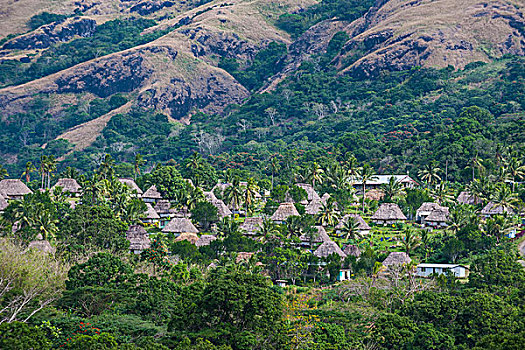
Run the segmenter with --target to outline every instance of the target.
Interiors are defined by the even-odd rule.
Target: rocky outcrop
[[[136,12],[141,15],[148,15],[157,11],[161,9],[171,7],[175,5],[175,1],[150,0],[145,0],[138,3],[130,8],[130,12]]]
[[[42,26],[34,31],[7,41],[2,48],[6,50],[13,49],[25,50],[40,49],[46,48],[58,42],[63,42],[68,41],[77,36],[87,37],[94,34],[96,26],[96,22],[91,19],[75,17],[75,18],[67,19],[61,22],[57,22]]]

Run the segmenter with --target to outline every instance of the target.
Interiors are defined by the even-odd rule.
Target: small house
[[[174,239],[174,242],[188,241],[189,242],[192,244],[196,244],[198,242],[199,238],[199,237],[197,234],[193,233],[184,232]]]
[[[142,195],[142,200],[147,203],[155,203],[159,200],[163,198],[161,194],[157,189],[155,185],[153,185],[147,190]]]
[[[461,204],[474,205],[481,204],[482,200],[474,195],[467,191],[462,191],[457,198],[457,202]]]
[[[217,214],[219,218],[222,218],[227,217],[232,215],[232,211],[226,205],[222,200],[215,198],[215,199],[210,201],[212,205],[214,205],[217,209]]]
[[[240,225],[239,229],[243,232],[244,235],[253,236],[257,234],[259,232],[263,225],[263,218],[261,217],[249,217],[245,219],[245,221]]]
[[[185,218],[174,217],[162,230],[162,232],[167,233],[171,233],[177,235],[181,235],[184,233],[189,233],[196,234],[199,232],[189,219]]]
[[[395,266],[405,265],[410,264],[412,260],[407,253],[403,252],[391,252],[387,257],[382,263],[384,267]]]
[[[57,182],[51,189],[52,191],[56,188],[61,187],[62,188],[62,192],[67,193],[73,196],[79,196],[81,193],[81,187],[75,179],[71,178],[60,178]]]
[[[144,250],[150,248],[151,244],[147,231],[140,225],[131,225],[126,234],[126,238],[130,243],[129,251],[135,254],[140,254]]]
[[[286,202],[288,203],[281,203],[278,208],[275,212],[271,217],[271,220],[279,224],[286,222],[287,218],[291,216],[300,216],[300,215],[293,203],[292,203]]]
[[[276,280],[275,282],[277,286],[282,287],[280,288],[286,287],[287,283],[287,281],[285,280],[279,279],[281,280]]]
[[[128,187],[136,197],[141,197],[143,193],[143,192],[133,179],[129,178],[119,178],[118,181],[122,183]]]
[[[331,241],[325,242],[318,247],[313,253],[316,257],[321,258],[325,258],[333,254],[335,254],[339,255],[343,260],[347,256],[336,243],[330,240]]]
[[[30,242],[27,249],[29,250],[33,249],[36,250],[53,255],[55,254],[56,250],[56,248],[51,245],[49,241],[43,239],[43,236],[39,233],[36,237],[36,239]]]
[[[198,247],[211,245],[209,244],[217,239],[217,237],[216,236],[210,235],[203,235],[199,237],[199,238],[195,243],[195,245]]]
[[[433,275],[444,275],[450,274],[458,278],[467,278],[469,273],[469,267],[467,266],[456,264],[441,264],[423,263],[416,266],[416,276],[421,277],[429,277]]]
[[[6,199],[1,195],[3,194],[0,194],[0,213],[3,213],[6,208],[8,207],[8,203]]]
[[[372,222],[382,225],[387,225],[402,221],[403,222],[407,220],[406,216],[403,213],[397,204],[393,203],[382,203],[375,213],[371,217]]]
[[[171,204],[169,200],[162,199],[157,201],[154,207],[155,212],[156,211],[160,218],[159,223],[160,221],[160,227],[163,228],[171,219],[175,214],[175,209],[171,208]]]
[[[160,217],[158,213],[153,208],[150,203],[145,203],[146,205],[146,210],[145,212],[140,218],[143,223],[147,223],[152,224],[157,223],[160,221]]]
[[[447,222],[449,218],[449,209],[446,207],[441,207],[439,208],[434,210],[423,220],[423,224],[434,228],[445,227],[447,226]]]
[[[315,215],[319,214],[323,206],[323,202],[320,200],[312,200],[305,208],[305,213],[311,215]]]
[[[501,215],[505,214],[514,215],[514,211],[513,210],[502,205],[499,205],[493,202],[489,202],[481,211],[481,215],[485,216],[486,217],[490,217],[496,215]]]
[[[416,222],[420,223],[433,211],[437,209],[440,209],[441,207],[439,204],[430,202],[425,202],[417,209],[416,214]]]
[[[21,200],[26,195],[32,193],[32,192],[21,180],[17,179],[5,179],[0,181],[0,194],[7,200]]]
[[[321,201],[321,198],[315,190],[313,186],[311,184],[301,183],[296,183],[296,187],[297,186],[305,190],[307,194],[307,198],[308,202],[315,201]]]
[[[359,258],[361,254],[361,252],[357,245],[348,244],[350,245],[346,245],[343,249],[343,252],[348,256],[353,256],[357,258]]]
[[[339,274],[337,278],[338,281],[343,281],[352,279],[351,278],[352,270],[350,269],[342,269],[344,268],[340,269]]]
[[[340,234],[341,233],[344,226],[348,221],[351,217],[352,218],[358,223],[357,231],[362,235],[367,235],[371,232],[371,228],[359,214],[346,214],[346,215],[342,217],[338,224],[335,226],[336,234]]]
[[[300,236],[301,244],[303,246],[311,247],[315,244],[321,244],[326,242],[330,242],[331,240],[323,226],[315,226],[316,232],[309,233],[305,233]]]
[[[365,182],[365,189],[375,190],[380,189],[381,186],[389,183],[391,178],[394,178],[396,182],[400,183],[403,188],[415,188],[419,184],[408,175],[375,175],[369,180]],[[354,188],[356,189],[358,194],[362,195],[363,185],[362,179],[356,178],[353,184]]]

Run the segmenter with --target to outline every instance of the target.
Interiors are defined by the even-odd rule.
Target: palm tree
[[[357,160],[356,158],[353,154],[345,160],[344,165],[345,168],[350,176],[353,176],[357,174],[358,167],[357,164]]]
[[[336,206],[335,200],[334,199],[330,197],[325,204],[322,205],[321,210],[318,217],[318,222],[322,224],[320,225],[327,226],[333,226],[337,220],[338,220],[339,216]]]
[[[454,200],[453,191],[448,187],[446,183],[442,181],[436,186],[432,192],[433,197],[436,199],[439,204],[442,204],[446,202],[450,202]]]
[[[264,220],[262,225],[260,229],[259,230],[259,234],[263,236],[264,237],[266,241],[272,239],[280,233],[275,223],[271,220],[267,218],[267,219]]]
[[[511,157],[509,161],[505,164],[506,171],[508,175],[508,176],[512,182],[512,190],[514,193],[515,189],[515,185],[517,180],[522,179],[525,177],[525,165],[523,165],[519,159],[515,157]]]
[[[42,236],[42,240],[47,240],[53,237],[58,230],[57,226],[58,220],[53,216],[51,212],[44,207],[45,206],[41,204],[35,206],[35,211],[32,222],[33,227],[35,227]]]
[[[194,209],[198,202],[200,202],[205,201],[205,197],[203,192],[201,188],[191,186],[191,184],[188,184],[186,191],[185,205],[190,211]]]
[[[21,176],[22,177],[24,177],[25,175],[26,183],[28,183],[30,182],[30,177],[31,173],[37,170],[36,168],[31,161],[28,161],[26,164],[25,169]]]
[[[145,165],[146,161],[141,154],[137,153],[135,156],[134,165],[134,170],[135,180],[137,176],[140,176],[140,167],[144,165]]]
[[[428,255],[428,253],[432,251],[432,242],[433,240],[429,232],[430,231],[425,230],[423,231],[422,232],[421,239],[421,243],[423,246],[425,253],[425,260],[427,259]]]
[[[311,166],[308,168],[307,177],[307,181],[312,183],[312,185],[315,189],[315,185],[316,181],[321,184],[322,184],[324,171],[323,170],[319,165],[317,162],[313,162]]]
[[[44,186],[45,177],[47,173],[48,162],[48,158],[46,155],[42,155],[40,159],[40,164],[39,171],[41,175],[41,187],[43,190]]]
[[[419,237],[417,237],[416,233],[413,227],[407,227],[405,230],[405,236],[402,243],[405,249],[405,252],[408,254],[413,250],[418,247],[421,243]]]
[[[277,173],[280,167],[279,163],[275,155],[273,156],[272,156],[268,165],[269,170],[270,168],[271,174],[271,189],[273,189],[274,185],[274,177],[275,173]]]
[[[505,215],[497,215],[493,217],[488,219],[487,219],[485,223],[483,224],[482,228],[485,233],[490,236],[496,237],[498,244],[502,238],[516,228],[516,224],[512,218]]]
[[[381,185],[381,189],[385,195],[384,200],[386,202],[393,202],[399,198],[404,195],[404,189],[401,183],[393,176],[389,178],[389,182],[386,184]]]
[[[217,228],[218,236],[225,237],[227,237],[233,234],[238,233],[239,233],[239,228],[240,224],[234,220],[235,219],[228,217],[224,217],[223,220],[218,223]]]
[[[501,183],[496,186],[496,189],[491,197],[491,201],[495,204],[495,207],[501,207],[508,210],[512,210],[516,209],[516,204],[518,201],[518,197],[505,183]]]
[[[369,164],[365,164],[357,170],[357,174],[358,178],[362,181],[363,191],[362,208],[363,214],[365,211],[365,202],[366,186],[366,182],[369,181],[373,180],[377,178],[375,175],[375,171]]]
[[[471,195],[483,201],[488,200],[494,191],[494,185],[490,182],[489,177],[482,174],[481,176],[470,183],[467,188]]]
[[[6,179],[5,178],[9,175],[6,169],[1,165],[0,166],[0,180]]]
[[[240,181],[239,177],[235,177],[233,180],[231,185],[227,187],[224,191],[224,195],[226,199],[228,204],[232,205],[233,209],[238,211],[240,207],[241,207],[243,195],[243,191],[240,185]]]
[[[108,179],[107,178],[112,176],[113,174],[114,159],[112,158],[110,154],[106,154],[103,159],[99,167],[98,171],[99,175],[103,176],[104,179]]]
[[[441,181],[441,176],[440,178],[439,174],[441,170],[438,166],[437,168],[436,162],[430,162],[424,166],[422,170],[419,171],[419,175],[423,181],[427,182],[427,184],[431,185],[435,182],[437,182]]]
[[[246,207],[246,216],[248,216],[249,211],[253,204],[255,200],[255,196],[257,195],[259,188],[257,184],[257,183],[253,177],[249,178],[248,178],[246,187],[244,195],[244,200]]]
[[[49,188],[50,186],[50,181],[51,175],[57,168],[57,161],[53,155],[46,157],[46,161],[45,168],[47,176],[47,184],[46,188]]]
[[[359,230],[359,222],[353,217],[348,217],[348,220],[345,221],[342,228],[341,229],[341,235],[345,237],[345,239],[349,240],[350,239],[354,240],[358,238],[362,238],[362,235]]]

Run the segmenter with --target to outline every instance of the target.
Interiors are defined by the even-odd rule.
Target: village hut
[[[312,200],[305,208],[305,213],[311,215],[317,215],[321,210],[324,204],[321,200]]]
[[[407,219],[397,204],[393,203],[382,203],[380,206],[370,219],[377,224],[393,224],[399,221],[406,221]]]
[[[218,183],[212,188],[212,192],[215,193],[225,194],[224,193],[225,189],[233,184],[229,183]]]
[[[431,202],[424,202],[416,211],[416,221],[418,222],[422,222],[427,216],[431,214],[432,211],[443,208],[439,205],[439,204]]]
[[[17,179],[5,179],[0,181],[0,193],[5,199],[9,199],[13,200],[18,199],[23,199],[24,195],[32,193],[32,192],[21,180]]]
[[[299,212],[298,212],[293,203],[281,203],[278,208],[275,212],[271,217],[271,220],[277,223],[284,223],[287,219],[288,217],[293,216],[300,216]]]
[[[303,183],[298,183],[295,185],[305,190],[306,192],[308,197],[307,198],[308,202],[315,201],[313,200],[319,201],[321,200],[320,196],[318,194],[315,190],[312,185]]]
[[[75,196],[79,195],[81,192],[81,187],[75,179],[71,178],[60,178],[57,182],[51,189],[52,190],[53,190],[58,187],[61,187],[63,192],[68,193]]]
[[[191,233],[195,234],[199,232],[196,227],[192,223],[189,219],[185,218],[174,217],[162,230],[162,232],[167,233],[179,234],[180,235],[184,233]]]
[[[321,258],[325,258],[333,254],[337,254],[338,255],[342,258],[346,258],[347,255],[346,255],[336,243],[330,240],[331,241],[325,242],[318,247],[313,253],[316,257]]]
[[[305,246],[310,246],[311,244],[318,243],[316,244],[321,243],[332,241],[331,240],[323,226],[315,226],[316,232],[312,234],[309,234],[305,233],[300,236],[301,244]]]
[[[483,201],[477,197],[472,194],[468,191],[462,191],[457,198],[457,202],[461,204],[474,205],[480,204]]]
[[[489,202],[481,211],[481,214],[485,216],[485,217],[489,217],[495,215],[502,215],[506,213],[511,215],[515,215],[513,210],[502,205],[499,205],[493,202]]]
[[[198,247],[211,245],[209,244],[217,239],[218,238],[212,235],[203,235],[196,241],[195,245]]]
[[[446,227],[449,216],[449,208],[445,207],[440,207],[438,208],[433,210],[429,215],[424,218],[422,222],[426,225],[434,227]]]
[[[344,247],[343,252],[348,256],[353,256],[357,258],[360,257],[361,253],[358,247],[359,246],[349,244]]]
[[[262,228],[263,224],[263,218],[261,217],[249,217],[245,219],[245,221],[240,225],[239,229],[244,232],[243,233],[243,234],[252,236],[257,234],[258,231]]]
[[[174,242],[180,242],[185,240],[190,242],[192,244],[196,244],[199,239],[199,237],[197,234],[193,233],[184,232],[174,239]]]
[[[129,251],[135,254],[140,254],[144,250],[150,248],[151,244],[148,233],[143,226],[139,225],[131,225],[126,234],[126,238],[130,243]]]
[[[217,209],[217,215],[221,218],[227,217],[232,215],[232,211],[226,205],[223,201],[219,199],[216,199],[211,201],[211,202]]]
[[[161,194],[157,189],[155,185],[152,185],[149,189],[144,192],[142,196],[143,201],[147,203],[155,203],[159,200],[163,198]]]
[[[8,202],[7,201],[2,195],[1,193],[0,195],[0,213],[4,211],[8,206]]]
[[[353,218],[358,224],[357,230],[358,230],[361,235],[368,235],[370,232],[371,228],[359,214],[346,214],[346,215],[342,217],[338,224],[335,226],[336,234],[340,234],[345,224],[346,223],[347,223],[350,218]]]
[[[56,250],[56,248],[51,245],[49,241],[45,240],[43,240],[43,236],[39,233],[36,237],[36,239],[30,242],[27,249],[30,250],[32,249],[41,251],[45,253],[51,254],[55,254]]]
[[[325,206],[327,202],[330,197],[331,197],[330,194],[326,193],[325,192],[321,198],[321,201]]]
[[[158,214],[161,218],[165,218],[170,217],[174,214],[175,210],[171,207],[171,204],[169,200],[161,199],[162,200],[158,200],[154,207],[154,209]]]
[[[212,202],[217,199],[216,195],[212,192],[214,191],[211,191],[207,192],[203,192],[204,195],[207,201],[211,203]]]
[[[378,189],[371,189],[366,191],[365,198],[369,200],[373,200],[378,201],[382,200],[384,197],[384,193],[382,190]]]
[[[412,260],[407,253],[403,252],[391,252],[388,256],[383,262],[382,264],[386,267],[397,265],[402,265],[409,264]]]
[[[137,197],[138,197],[142,196],[143,192],[133,179],[129,178],[119,178],[118,181],[122,183],[132,190],[132,192],[136,192]]]
[[[236,264],[238,264],[241,262],[249,262],[249,261],[254,254],[253,252],[239,252],[236,258]]]
[[[146,205],[146,209],[145,213],[141,216],[141,221],[145,223],[154,223],[159,221],[160,220],[160,216],[159,215],[154,209],[151,205],[150,203],[145,203]]]

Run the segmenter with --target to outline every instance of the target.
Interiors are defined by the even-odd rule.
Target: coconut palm
[[[416,234],[416,232],[414,228],[409,226],[405,230],[405,235],[402,242],[406,253],[409,254],[413,250],[418,247],[421,243],[420,239]]]
[[[510,180],[512,181],[512,190],[514,193],[515,189],[515,183],[521,179],[525,178],[525,165],[522,164],[520,159],[516,157],[512,157],[508,160],[510,161],[505,162],[505,169],[509,179]]]
[[[47,209],[41,204],[35,206],[35,210],[32,221],[32,225],[42,236],[42,240],[47,240],[53,237],[58,230],[57,225],[58,221],[51,212]]]
[[[137,153],[135,156],[134,165],[134,170],[135,180],[137,176],[140,176],[140,167],[144,165],[145,165],[146,161],[141,154]]]
[[[365,211],[365,202],[366,186],[366,182],[369,181],[376,179],[375,172],[373,168],[369,165],[365,164],[357,170],[357,176],[362,182],[363,191],[362,208],[363,214]]]
[[[272,239],[280,233],[276,225],[273,221],[269,219],[265,219],[261,227],[258,232],[261,235],[266,239],[264,240],[268,240]]]
[[[347,219],[343,224],[343,226],[341,229],[341,235],[345,237],[346,240],[350,239],[354,240],[360,238],[362,238],[362,235],[359,230],[359,222],[353,217],[348,217],[348,221]]]
[[[318,215],[318,221],[321,225],[326,226],[331,226],[335,225],[335,224],[339,218],[339,214],[337,210],[336,204],[334,199],[330,197],[326,202],[326,203],[322,205],[320,212]]]
[[[405,194],[404,189],[402,185],[394,176],[390,177],[389,182],[386,184],[381,185],[381,189],[385,195],[384,200],[386,202],[393,202],[398,199]]]
[[[432,196],[436,199],[439,204],[444,204],[442,203],[450,202],[454,200],[454,195],[452,190],[448,187],[447,183],[442,181],[432,190]]]
[[[419,175],[423,181],[427,182],[427,184],[431,185],[436,182],[440,182],[441,180],[441,176],[440,178],[439,174],[441,170],[438,166],[437,168],[436,162],[430,162],[424,166],[422,170],[419,171]]]
[[[271,174],[271,189],[273,189],[274,185],[274,175],[278,172],[280,168],[279,161],[278,162],[276,155],[272,156],[268,165],[269,170],[270,168]]]
[[[498,243],[499,243],[502,238],[516,228],[516,224],[512,218],[506,215],[496,215],[486,220],[484,224],[482,225],[482,229],[486,235],[495,237]]]
[[[112,176],[114,171],[113,167],[115,163],[113,158],[112,158],[110,154],[106,154],[103,159],[99,167],[98,172],[99,175],[103,176],[104,179],[108,179],[107,178]]]
[[[516,205],[518,201],[517,195],[504,183],[500,183],[496,185],[495,190],[490,198],[495,205],[495,207],[500,207],[504,208],[508,210],[512,210],[516,209]]]
[[[203,192],[201,188],[191,186],[189,183],[186,187],[184,204],[190,211],[194,209],[196,205],[200,202],[205,201],[205,197]]]
[[[36,167],[35,167],[31,161],[28,161],[25,166],[25,169],[21,176],[22,177],[24,177],[25,175],[26,183],[28,183],[30,182],[30,177],[33,172],[37,171]]]
[[[483,201],[488,200],[494,191],[494,185],[490,181],[488,176],[483,175],[470,183],[467,188],[471,195]]]
[[[250,210],[250,209],[253,205],[255,200],[255,198],[259,190],[257,183],[254,178],[248,178],[246,187],[244,195],[244,200],[246,207],[246,215],[247,217]]]
[[[234,234],[239,233],[239,228],[240,224],[234,220],[235,219],[229,217],[225,217],[222,221],[219,222],[217,226],[217,230],[218,236],[223,237],[227,237]]]
[[[243,192],[243,191],[240,185],[240,181],[239,177],[235,177],[233,180],[231,185],[227,187],[224,191],[224,195],[226,199],[228,204],[232,206],[234,210],[239,210],[242,204]]]
[[[316,181],[317,182],[322,185],[323,179],[324,171],[317,162],[313,162],[311,166],[309,168],[308,166],[306,177],[307,175],[306,181],[311,182],[313,187],[315,188]]]

